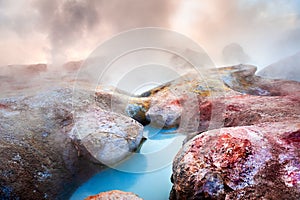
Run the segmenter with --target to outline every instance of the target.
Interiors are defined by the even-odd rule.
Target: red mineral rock
[[[113,190],[111,191],[103,192],[99,194],[92,196],[87,197],[85,200],[143,200],[135,194],[131,192],[125,192],[117,190]]]
[[[279,123],[267,123],[259,125],[217,129],[209,131],[195,137],[183,146],[175,158],[173,164],[173,173],[172,177],[173,187],[171,193],[170,199],[174,200],[197,199],[287,199],[296,200],[300,199],[300,150],[299,152],[300,125],[299,121]]]
[[[179,132],[190,133],[190,119],[197,119],[198,123],[192,121],[193,131],[205,131],[209,129],[225,127],[249,125],[265,122],[273,122],[287,120],[299,119],[300,113],[300,83],[295,81],[265,79],[255,75],[256,67],[245,65],[239,65],[237,66],[227,67],[209,71],[203,76],[192,73],[147,92],[141,96],[146,96],[152,100],[145,113],[147,119],[154,125],[167,128],[179,126]]]

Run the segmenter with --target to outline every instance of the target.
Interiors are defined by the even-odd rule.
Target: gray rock
[[[300,81],[300,52],[298,52],[298,53],[278,61],[260,70],[257,74],[259,76],[266,77],[264,78],[282,79]]]
[[[70,134],[73,139],[80,140],[82,144],[96,160],[103,164],[111,166],[116,164],[120,162],[130,155],[138,146],[142,138],[143,130],[143,126],[136,121],[130,118],[123,115],[111,112],[106,111],[99,108],[91,108],[85,112],[81,113],[76,116],[75,122],[75,126]]]
[[[95,98],[93,92],[83,89],[78,89],[74,99],[74,92],[67,87],[54,87],[48,90],[36,91],[35,94],[11,97],[0,99],[0,150],[1,154],[0,161],[0,197],[6,199],[66,199],[78,185],[98,171],[105,167],[95,163],[109,164],[113,164],[120,161],[131,153],[138,146],[142,136],[142,126],[130,118],[114,113],[102,110],[95,105]],[[74,131],[77,128],[77,136]]]

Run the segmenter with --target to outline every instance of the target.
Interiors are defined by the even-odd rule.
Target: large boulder
[[[174,127],[179,127],[178,131],[183,133],[205,131],[209,129],[233,126],[251,125],[264,122],[270,122],[294,119],[299,119],[300,93],[300,82],[283,80],[264,79],[254,75],[256,68],[252,66],[241,65],[231,67],[221,68],[214,71],[207,72],[206,76],[201,76],[194,73],[180,78],[143,94],[144,98],[146,97],[151,98],[151,102],[147,104],[148,108],[145,114],[154,126],[169,128]]]
[[[297,200],[300,199],[300,153],[299,149],[300,145],[300,125],[299,121],[295,121],[272,123],[268,123],[257,125],[217,129],[202,133],[185,144],[175,157],[173,164],[173,172],[172,177],[173,187],[171,192],[170,199],[174,200],[195,199],[285,199]]]
[[[87,90],[81,89],[76,90],[76,98],[74,98],[74,91],[68,87],[53,87],[50,89],[37,91],[27,95],[17,95],[13,97],[5,98],[0,99],[0,195],[1,199],[67,199],[78,185],[89,178],[95,173],[104,168],[104,164],[113,164],[122,160],[138,147],[140,141],[142,136],[142,126],[130,118],[115,113],[102,110],[94,103],[94,93]],[[110,163],[103,163],[105,161]]]
[[[122,161],[137,149],[142,138],[143,132],[143,126],[136,121],[130,118],[123,115],[111,112],[106,111],[99,108],[90,108],[84,112],[83,112],[78,115],[75,120],[75,125],[72,131],[71,136],[74,140],[78,141],[93,157],[97,161],[103,164],[110,166],[114,165]]]
[[[143,124],[151,123],[151,126],[155,126],[161,128],[168,128],[179,127],[178,132],[190,133],[209,130],[209,129],[233,126],[249,125],[271,121],[278,121],[298,118],[299,113],[298,109],[300,101],[300,82],[284,80],[265,79],[255,75],[256,67],[248,65],[235,65],[237,66],[226,67],[197,72],[192,72],[177,79],[150,90],[136,97],[132,97],[124,92],[114,88],[109,88],[109,93],[101,88],[100,91],[96,91],[96,99],[100,104],[103,109],[112,109],[117,112],[128,116],[135,119]]]

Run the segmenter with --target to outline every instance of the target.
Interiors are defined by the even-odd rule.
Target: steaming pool
[[[167,200],[172,186],[170,179],[172,172],[172,162],[174,157],[179,150],[185,137],[183,134],[173,133],[174,129],[166,130],[161,130],[147,126],[144,129],[144,135],[147,139],[143,144],[137,153],[132,155],[129,159],[117,166],[111,167],[104,170],[95,175],[76,190],[70,199],[73,200],[81,200],[91,195],[97,194],[101,192],[112,190],[121,190],[135,193],[136,194],[145,200]]]

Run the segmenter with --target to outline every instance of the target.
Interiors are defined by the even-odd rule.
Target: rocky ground
[[[173,173],[171,178],[173,186],[170,196],[171,200],[196,199],[280,199],[300,199],[300,153],[299,149],[300,123],[300,103],[299,82],[293,81],[266,79],[254,76],[246,70],[234,72],[225,76],[224,84],[235,91],[229,90],[228,95],[215,95],[215,98],[208,98],[202,95],[194,103],[200,106],[193,107],[200,112],[191,112],[191,117],[199,115],[199,130],[189,136],[182,148],[175,158],[173,164]],[[164,117],[174,117],[168,113],[167,102],[160,102],[157,108]],[[179,131],[188,132],[187,126],[181,126],[182,120],[168,120],[179,126]],[[177,110],[183,109],[185,97],[177,105]],[[217,129],[219,127],[234,127]],[[157,117],[153,119],[163,119]]]
[[[138,148],[142,140],[143,124],[164,128],[178,127],[178,131],[187,135],[186,143],[178,154],[174,161],[172,180],[174,184],[170,199],[286,199],[299,199],[299,150],[300,88],[300,83],[295,81],[265,79],[254,75],[256,68],[248,65],[241,65],[217,69],[205,72],[192,73],[153,89],[139,96],[131,96],[125,92],[113,88],[107,89],[98,86],[93,92],[84,80],[77,80],[75,90],[71,87],[74,83],[73,71],[77,69],[80,62],[66,64],[65,68],[69,71],[64,77],[51,78],[55,73],[47,74],[47,66],[43,65],[21,66],[23,71],[13,74],[13,68],[0,77],[6,84],[0,86],[3,91],[0,100],[0,198],[5,199],[67,199],[77,186],[107,165],[111,166],[121,161]],[[24,79],[18,80],[21,74],[34,78],[32,83]]]
[[[284,80],[268,79],[261,78],[254,75],[256,70],[255,66],[241,65],[217,69],[205,74],[192,73],[141,95],[145,98],[150,98],[150,102],[143,104],[145,118],[149,120],[153,126],[168,128],[179,127],[178,131],[184,133],[202,132],[207,130],[224,127],[250,125],[266,122],[272,122],[286,120],[299,119],[300,91],[300,82]]]

